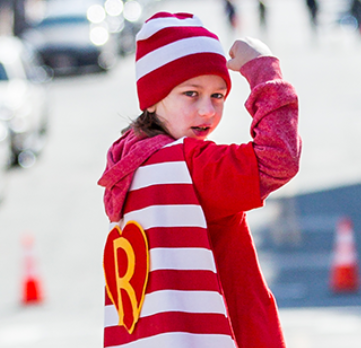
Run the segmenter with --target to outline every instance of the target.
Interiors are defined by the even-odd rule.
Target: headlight
[[[6,126],[2,123],[0,121],[0,142],[6,139],[8,135],[8,130]]]
[[[121,32],[124,27],[124,21],[123,16],[119,16],[115,17],[109,17],[107,21],[108,27],[110,33],[117,33]]]
[[[27,131],[29,127],[29,123],[27,119],[26,118],[22,118],[18,117],[9,122],[9,128],[15,133],[17,134],[26,132]]]
[[[133,0],[129,1],[127,1],[124,6],[124,16],[128,21],[133,22],[137,21],[140,17],[142,13],[142,6],[137,1]]]
[[[99,26],[100,27],[95,27],[90,30],[90,39],[93,44],[97,46],[101,46],[105,44],[109,39],[109,33],[107,29]]]
[[[351,31],[356,31],[358,27],[358,21],[354,16],[350,15],[346,15],[342,17],[340,21],[341,27],[344,29],[348,29]]]
[[[87,11],[87,17],[90,22],[95,23],[100,23],[105,20],[106,16],[106,14],[104,8],[100,5],[93,5],[89,7]]]
[[[122,13],[123,9],[123,1],[119,0],[107,0],[104,4],[105,10],[109,16],[114,16],[112,17],[118,16]]]
[[[9,121],[13,116],[13,112],[8,108],[4,106],[0,106],[0,120],[5,121]]]

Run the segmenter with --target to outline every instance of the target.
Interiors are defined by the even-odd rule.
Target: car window
[[[8,79],[8,77],[4,67],[3,64],[0,63],[0,81],[7,81]]]
[[[48,17],[44,19],[39,23],[37,25],[38,28],[55,26],[59,26],[71,24],[80,24],[89,23],[87,18],[85,17],[87,16],[70,16],[64,17],[66,16],[62,16],[60,17]]]

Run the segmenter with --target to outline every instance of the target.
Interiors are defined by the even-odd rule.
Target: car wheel
[[[45,116],[44,120],[39,128],[35,134],[33,142],[31,148],[36,155],[39,155],[45,146],[47,140],[48,124],[46,120],[48,118],[46,117]]]
[[[20,152],[17,159],[18,164],[23,168],[29,168],[33,166],[34,165],[36,161],[36,157],[35,153],[31,150],[25,150],[21,152]]]
[[[98,65],[101,70],[105,71],[109,70],[115,65],[116,61],[116,56],[111,52],[103,52],[99,55],[98,60]]]
[[[37,130],[32,133],[28,135],[26,141],[22,144],[27,145],[22,148],[17,147],[14,143],[11,146],[10,166],[17,166],[19,165],[24,168],[28,168],[34,165],[36,161],[36,159],[41,153],[45,145],[47,136],[47,122],[43,121],[41,125]]]

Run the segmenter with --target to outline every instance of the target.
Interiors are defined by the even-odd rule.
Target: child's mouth
[[[204,136],[208,134],[210,129],[210,126],[194,126],[196,127],[191,127],[191,128],[197,137],[198,136]]]
[[[202,132],[207,131],[211,128],[208,126],[199,126],[197,127],[192,127],[193,130]]]

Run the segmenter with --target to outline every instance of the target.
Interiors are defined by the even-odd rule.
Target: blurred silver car
[[[4,122],[0,121],[0,203],[1,203],[4,197],[5,192],[8,169],[10,161],[10,149],[9,132],[7,126]]]
[[[96,67],[102,70],[107,70],[114,66],[117,56],[118,44],[113,36],[110,32],[106,20],[106,16],[104,8],[100,3],[93,1],[82,1],[55,0],[48,1],[43,19],[36,23],[22,34],[22,38],[30,43],[35,47],[42,57],[44,63],[54,69],[55,73],[67,73],[78,70],[84,67]]]
[[[24,167],[29,166],[34,162],[36,156],[41,150],[44,144],[48,119],[47,89],[46,85],[51,79],[47,71],[38,60],[36,53],[31,47],[26,45],[20,40],[14,37],[0,37],[0,119],[8,128],[10,138],[11,160],[13,164],[18,163]]]

